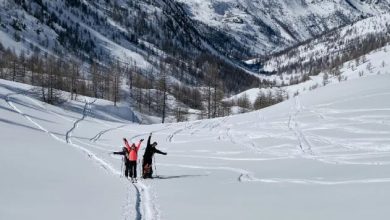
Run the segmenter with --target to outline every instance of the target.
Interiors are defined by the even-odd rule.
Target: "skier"
[[[125,147],[123,147],[122,151],[117,152],[113,152],[113,154],[119,155],[123,155],[124,157],[125,171],[125,177],[128,178],[130,177],[132,182],[136,182],[137,174],[137,154],[144,139],[142,139],[138,142],[137,147],[134,143],[130,145],[125,137],[124,139],[123,137],[124,144],[125,142]]]
[[[161,154],[163,155],[167,155],[167,153],[161,151],[156,148],[157,144],[157,142],[155,142],[152,144],[150,143],[151,139],[152,133],[150,133],[147,143],[147,148],[146,146],[145,152],[143,156],[143,174],[142,176],[144,179],[148,178],[152,178],[153,171],[152,167],[153,157],[155,153]]]

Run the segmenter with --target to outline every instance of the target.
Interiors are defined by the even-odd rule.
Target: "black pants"
[[[132,178],[136,178],[137,176],[137,161],[132,161],[126,160],[126,162],[125,167],[126,165],[125,172],[125,176],[128,177],[130,176]]]

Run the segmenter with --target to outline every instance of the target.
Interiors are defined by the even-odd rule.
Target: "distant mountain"
[[[287,71],[292,65],[274,68],[272,59],[295,47],[321,37],[361,20],[390,12],[390,0],[240,0],[18,0],[0,0],[0,50],[9,49],[19,55],[39,54],[43,57],[53,56],[63,61],[74,60],[82,64],[86,79],[92,81],[90,67],[96,64],[101,65],[107,74],[112,73],[113,64],[117,62],[122,66],[122,73],[130,69],[140,76],[136,88],[149,90],[153,88],[159,90],[156,83],[150,82],[167,73],[171,87],[168,92],[186,107],[199,107],[201,101],[197,100],[197,104],[191,103],[194,98],[182,97],[183,91],[187,91],[187,96],[194,89],[201,92],[206,87],[218,87],[221,91],[220,98],[252,88],[277,85],[274,81],[265,80],[257,69],[265,65],[266,74]],[[251,62],[242,62],[254,58]]]
[[[287,47],[317,36],[334,29],[358,20],[378,14],[390,12],[390,0],[326,0],[176,0],[182,4],[190,17],[207,27],[204,36],[208,35],[211,42],[222,51],[238,58],[241,56],[250,56],[254,54],[269,54]],[[232,48],[224,41],[218,41],[221,35],[231,37],[236,43]],[[248,50],[238,51],[243,48]]]
[[[226,82],[227,90],[234,91],[247,87],[253,86],[251,80],[247,79],[246,73],[240,68],[234,69],[238,62],[229,58],[229,54],[215,48],[213,41],[207,38],[207,34],[201,32],[198,24],[189,17],[186,11],[176,2],[168,0],[144,0],[132,1],[119,0],[113,1],[97,0],[3,0],[0,3],[0,42],[6,48],[10,48],[16,52],[25,51],[29,53],[36,51],[61,57],[72,57],[87,63],[97,62],[108,63],[114,59],[131,66],[137,66],[140,70],[157,75],[160,71],[160,62],[167,63],[173,68],[182,70],[172,75],[181,75],[178,80],[191,85],[200,84],[202,80],[197,69],[207,60],[213,57],[223,64],[230,66],[224,69],[233,70],[235,74],[226,74],[222,78],[229,79],[232,83]]]
[[[142,67],[154,66],[151,56],[160,56],[166,53],[187,61],[195,55],[206,51],[236,60],[249,58],[259,54],[269,54],[322,34],[330,30],[373,15],[390,11],[390,0],[363,1],[355,0],[336,1],[332,0],[232,0],[132,0],[117,0],[113,1],[99,0],[2,0],[0,9],[1,21],[0,32],[2,36],[0,42],[7,47],[15,46],[17,50],[42,50],[62,56],[71,53],[87,61],[93,59],[102,60],[112,57],[127,62],[130,58]]]

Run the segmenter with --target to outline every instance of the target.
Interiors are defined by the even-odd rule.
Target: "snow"
[[[341,81],[359,78],[362,77],[375,75],[382,74],[390,74],[390,45],[388,45],[365,55],[365,62],[363,62],[363,57],[360,57],[361,62],[357,67],[355,59],[344,63],[340,69],[341,75],[340,77]],[[305,93],[313,89],[324,86],[323,83],[323,77],[326,72],[322,72],[317,76],[311,76],[309,80],[298,84],[278,87],[264,88],[253,88],[234,95],[225,100],[232,100],[237,99],[243,97],[245,93],[252,104],[253,104],[257,97],[260,92],[267,95],[270,91],[274,96],[279,91],[283,91],[290,97],[297,95],[295,94]],[[274,80],[280,85],[282,82],[279,75],[273,75],[269,76],[261,76],[262,78],[270,80]],[[340,83],[339,78],[336,76],[329,75],[329,77],[327,85]],[[292,77],[292,75],[283,75],[283,80],[290,79],[287,77]],[[368,65],[371,65],[371,68],[368,68]]]
[[[279,56],[273,57],[264,64],[263,70],[269,72],[276,71],[279,67],[283,67],[293,63],[305,63],[320,59],[326,55],[332,54],[337,57],[342,52],[349,49],[347,48],[355,41],[360,41],[371,35],[385,34],[390,23],[390,16],[387,12],[383,14],[376,14],[375,16],[364,19],[350,25],[340,28],[336,32],[320,37],[298,47],[293,50],[293,55],[286,53]]]
[[[284,90],[276,87],[272,88],[253,88],[240,93],[230,97],[224,100],[232,101],[230,100],[236,100],[243,97],[245,94],[249,100],[252,104],[254,103],[259,93],[261,93],[264,95],[266,95],[270,93],[274,96],[276,95],[278,91],[281,92]]]
[[[66,46],[61,44],[58,40],[59,33],[65,29],[59,23],[69,25],[72,23],[77,24],[77,27],[81,27],[83,35],[80,36],[80,40],[85,40],[89,38],[93,41],[95,45],[94,52],[99,53],[106,53],[107,57],[114,58],[125,64],[133,64],[142,69],[148,69],[152,68],[151,64],[146,60],[146,52],[125,40],[121,39],[114,40],[109,37],[113,31],[127,33],[128,31],[113,20],[102,11],[85,1],[83,2],[89,6],[92,11],[107,19],[106,26],[102,27],[93,24],[93,20],[88,20],[88,15],[86,21],[79,16],[76,10],[69,10],[65,5],[65,1],[46,1],[46,5],[50,11],[60,17],[60,21],[49,26],[43,23],[20,7],[15,5],[14,1],[5,1],[0,3],[7,4],[3,7],[0,7],[0,20],[2,25],[0,27],[0,43],[19,54],[23,51],[29,54],[33,53],[37,48],[43,54],[50,54],[54,56],[62,56],[66,58],[71,58],[73,57]],[[16,20],[27,27],[19,31],[14,30],[11,24]],[[13,35],[18,35],[20,39],[18,42]],[[61,14],[56,11],[62,7]]]
[[[371,74],[328,85],[303,94],[274,106],[259,111],[217,119],[168,124],[138,125],[126,120],[127,116],[108,107],[109,102],[80,96],[78,101],[69,101],[58,107],[42,103],[29,93],[31,86],[0,80],[0,172],[2,176],[0,183],[0,219],[119,219],[338,219],[385,219],[390,213],[388,209],[388,198],[390,194],[390,102],[390,74]],[[158,149],[169,152],[167,156],[155,155],[155,173],[159,178],[151,180],[140,180],[134,185],[121,178],[121,158],[108,153],[121,149],[123,136],[135,142],[146,137],[153,131],[152,141],[158,141]]]
[[[381,13],[388,13],[389,5],[389,0],[375,2],[369,1],[361,1],[353,0],[355,7],[351,7],[346,1],[325,0],[317,1],[287,0],[268,0],[266,1],[254,0],[176,0],[184,5],[190,16],[194,19],[208,26],[213,27],[217,30],[223,31],[234,37],[239,43],[250,45],[251,50],[261,54],[267,54],[271,51],[279,51],[282,49],[311,38],[333,29],[360,19],[360,16],[369,16]]]
[[[13,39],[7,34],[0,30],[0,37],[1,41],[0,42],[2,45],[6,45],[14,51],[15,51],[16,54],[20,54],[20,52],[26,49],[22,43],[21,42],[17,42]]]
[[[103,219],[121,219],[123,200],[122,195],[126,193],[127,187],[123,182],[115,179],[114,175],[99,171],[86,157],[68,146],[64,141],[63,136],[67,127],[72,124],[72,117],[78,117],[78,114],[64,115],[65,120],[54,114],[49,114],[45,108],[36,101],[18,93],[23,91],[26,87],[19,84],[15,85],[2,80],[0,90],[2,97],[0,101],[0,123],[1,143],[0,152],[1,156],[0,163],[1,182],[0,187],[0,219]],[[63,111],[56,108],[48,108],[54,111]],[[58,134],[54,131],[64,132]]]

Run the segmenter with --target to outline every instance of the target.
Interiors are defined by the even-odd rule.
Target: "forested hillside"
[[[350,58],[344,58],[339,61],[320,61],[314,58],[310,61],[291,59],[284,64],[279,61],[288,54],[289,58],[297,46],[332,36],[340,29],[357,21],[369,19],[389,11],[388,1],[278,1],[274,0],[260,1],[229,0],[219,1],[208,1],[139,0],[135,1],[121,0],[110,1],[104,0],[52,0],[1,0],[0,5],[0,69],[2,78],[36,85],[42,88],[39,92],[43,101],[51,103],[59,103],[67,99],[59,96],[59,90],[70,91],[72,95],[81,94],[112,100],[115,105],[119,102],[126,102],[142,115],[146,115],[180,121],[195,118],[207,118],[224,116],[232,113],[232,107],[238,103],[224,102],[225,97],[253,88],[266,88],[274,86],[281,86],[281,82],[263,75],[285,72],[289,76],[289,84],[301,82],[309,76],[327,69],[334,69],[335,65],[328,62],[341,63]],[[276,103],[286,98],[279,96],[269,96],[269,103]],[[241,62],[253,57],[255,62]],[[354,44],[358,54],[360,45]]]

